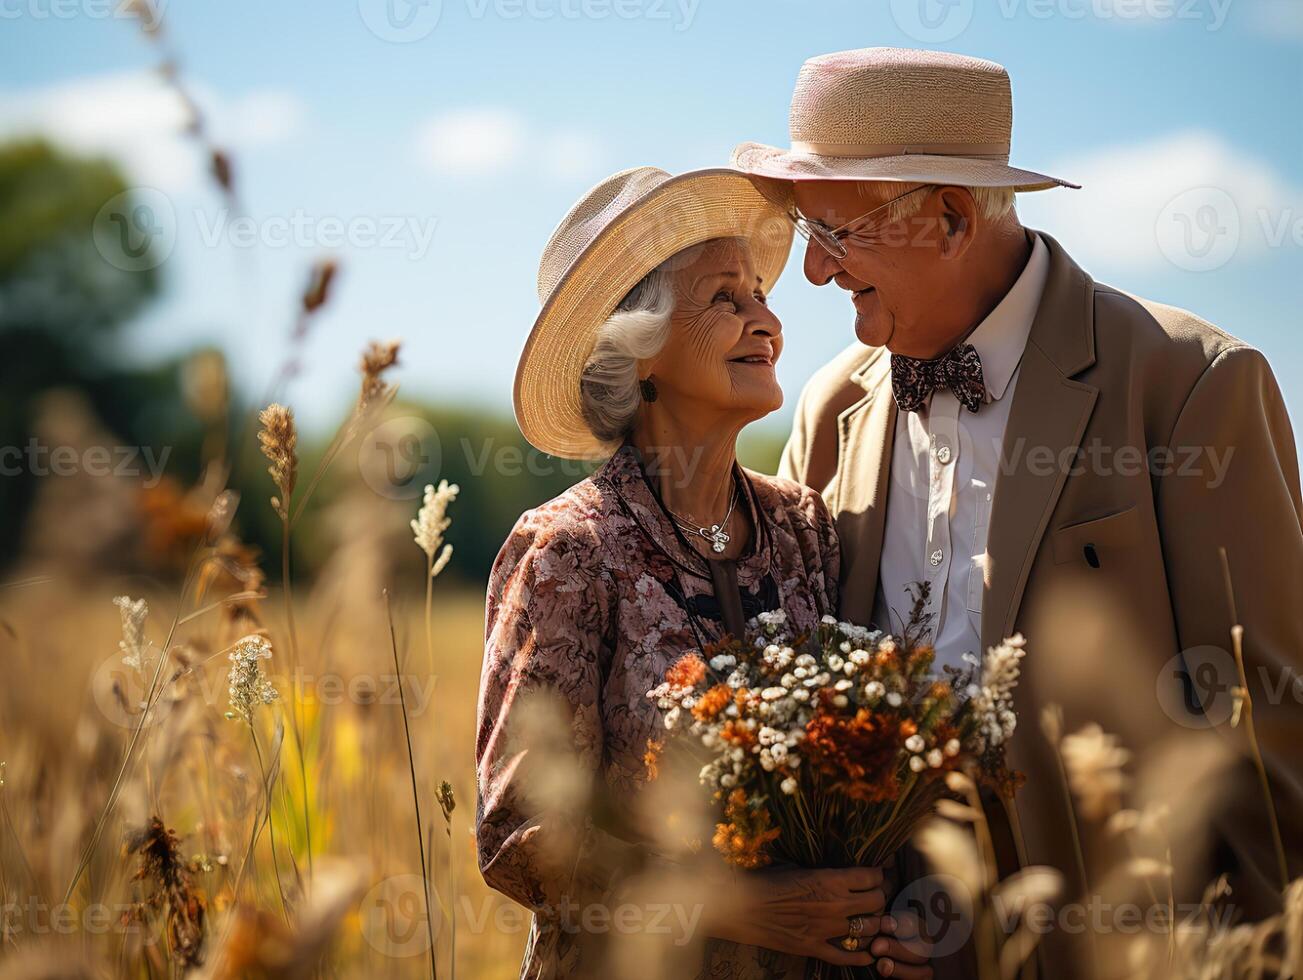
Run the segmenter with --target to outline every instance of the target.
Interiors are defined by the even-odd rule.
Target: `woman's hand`
[[[712,932],[719,938],[801,956],[813,957],[835,965],[867,966],[879,959],[879,972],[909,980],[929,980],[932,972],[923,959],[896,939],[894,917],[882,915],[886,906],[882,871],[878,868],[845,869],[787,869],[756,872],[738,878],[732,892],[721,896],[720,915]],[[853,929],[859,949],[848,949],[842,944]],[[886,945],[880,954],[876,948],[883,941]]]

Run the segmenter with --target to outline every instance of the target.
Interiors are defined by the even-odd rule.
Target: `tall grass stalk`
[[[1271,830],[1282,894],[1289,888],[1290,878],[1277,812],[1264,761],[1257,736],[1254,720],[1253,703],[1248,684],[1243,652],[1244,627],[1239,623],[1226,548],[1222,546],[1219,550],[1233,625],[1231,629],[1232,647],[1238,675],[1239,720],[1243,721],[1250,750],[1264,799]]]
[[[398,687],[415,815],[416,827],[425,901],[425,912],[430,943],[430,971],[432,980],[437,978],[436,948],[430,897],[430,878],[423,832],[424,825],[421,817],[418,786],[402,674],[389,593],[387,589],[383,592],[386,616],[391,640],[391,648]]]

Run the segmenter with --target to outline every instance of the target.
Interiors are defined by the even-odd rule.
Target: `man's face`
[[[971,202],[971,196],[960,189],[927,187],[902,199],[902,203],[920,208],[913,217],[891,222],[889,209],[882,209],[861,223],[858,219],[890,200],[914,189],[916,184],[844,181],[799,181],[794,184],[795,203],[801,214],[834,230],[851,223],[842,240],[849,253],[841,259],[833,256],[813,238],[807,244],[804,262],[805,277],[818,286],[831,281],[849,292],[856,311],[855,331],[862,344],[886,347],[893,352],[918,357],[933,357],[936,334],[944,328],[937,310],[952,285],[956,263],[947,261],[946,232],[954,223],[952,192],[958,191]]]

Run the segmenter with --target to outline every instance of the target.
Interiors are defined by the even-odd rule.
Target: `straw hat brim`
[[[743,143],[732,154],[732,166],[745,173],[787,181],[816,180],[871,180],[968,186],[1011,186],[1018,192],[1043,190],[1058,187],[1080,188],[1078,184],[1059,178],[1010,166],[1000,161],[957,156],[910,154],[864,158],[829,156],[789,150],[757,143]]]
[[[584,419],[580,386],[582,372],[595,344],[598,330],[633,286],[662,263],[687,247],[720,238],[742,238],[750,241],[752,262],[768,290],[780,275],[790,252],[794,230],[789,219],[757,190],[750,178],[734,170],[720,168],[690,172],[667,179],[629,206],[605,227],[571,264],[548,297],[526,341],[516,370],[513,399],[517,421],[528,442],[544,453],[570,459],[597,459],[608,455],[619,447],[595,438]]]

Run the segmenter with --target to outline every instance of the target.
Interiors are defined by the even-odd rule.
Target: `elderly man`
[[[1172,809],[1177,894],[1197,894],[1216,872],[1230,872],[1234,912],[1250,917],[1278,908],[1284,874],[1298,874],[1303,714],[1289,692],[1303,656],[1303,624],[1294,590],[1303,577],[1300,486],[1294,436],[1272,372],[1261,353],[1185,311],[1132,296],[1092,280],[1050,235],[1021,226],[1013,194],[1076,185],[1008,165],[1012,114],[1009,76],[997,63],[937,52],[876,48],[814,57],[801,71],[791,109],[791,148],[740,145],[732,161],[768,193],[782,196],[806,242],[804,273],[815,285],[835,284],[850,294],[858,340],[812,377],[803,394],[783,464],[785,473],[824,492],[843,540],[842,613],[850,619],[894,626],[908,606],[906,586],[926,581],[939,664],[953,664],[1017,631],[1029,638],[1011,760],[1027,777],[1013,804],[988,808],[1004,875],[1020,864],[1052,865],[1066,876],[1061,900],[1073,907],[1044,930],[1039,961],[1049,977],[1091,972],[1091,951],[1124,929],[1102,912],[1079,867],[1099,868],[1109,841],[1088,807],[1078,807],[1084,862],[1078,858],[1053,743],[1038,723],[1049,706],[1061,707],[1065,732],[1096,721],[1132,751],[1132,771],[1161,793],[1181,788]],[[1227,721],[1238,679],[1230,638],[1238,621],[1261,750],[1280,826],[1274,821],[1246,752],[1245,726]],[[1226,770],[1187,786],[1160,781],[1209,758],[1215,744],[1235,750]],[[1069,933],[1095,931],[1094,944]]]

